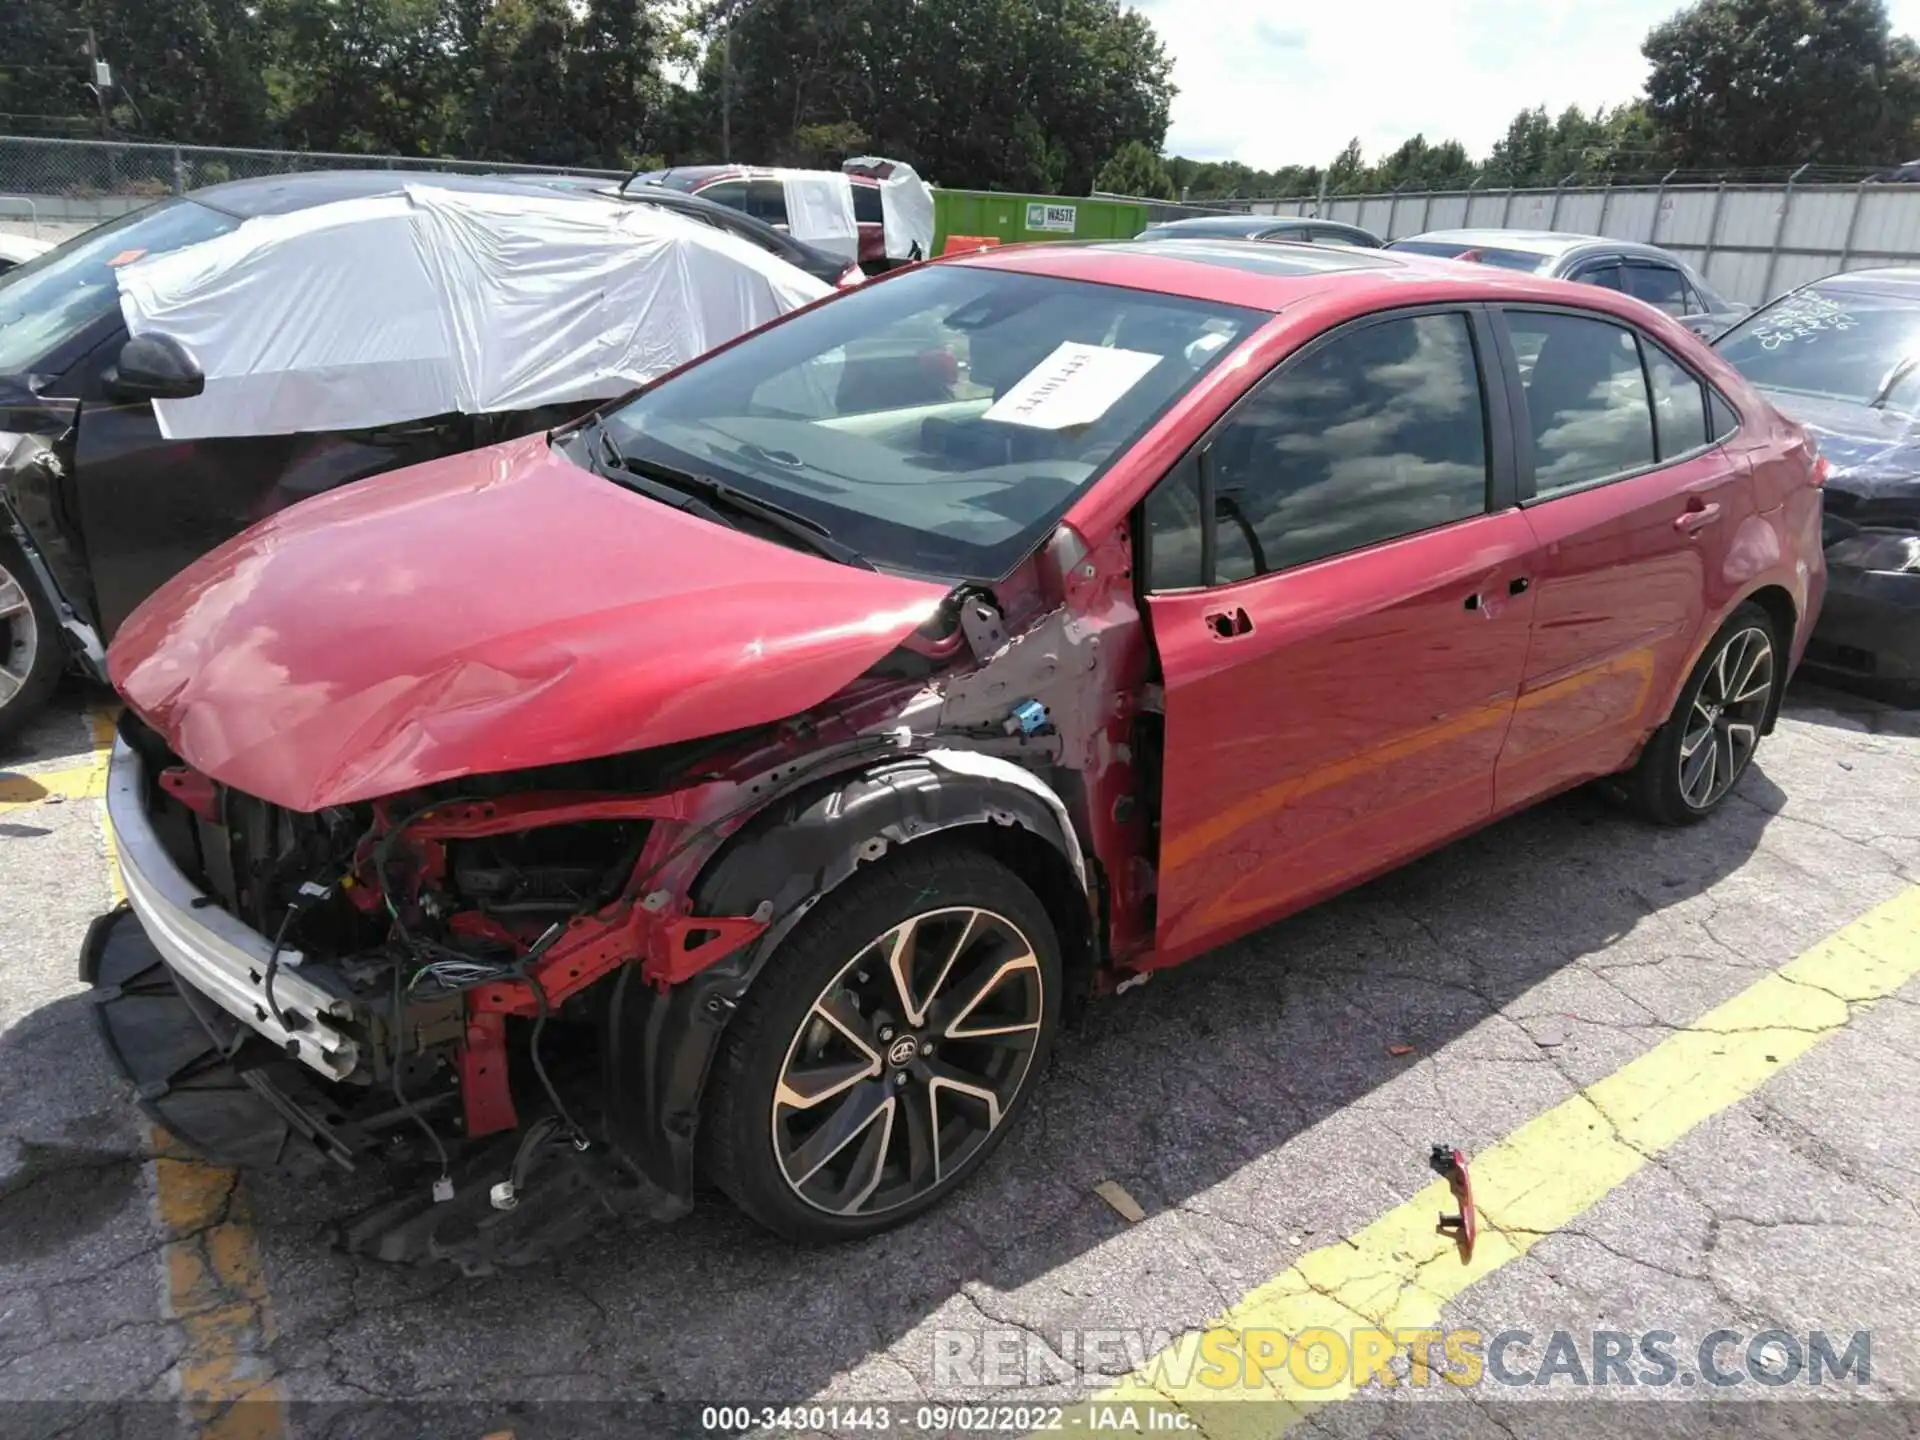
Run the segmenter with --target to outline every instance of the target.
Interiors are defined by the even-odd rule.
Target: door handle
[[[1510,596],[1516,596],[1526,593],[1530,586],[1530,577],[1520,576],[1512,579],[1509,583],[1508,592]]]
[[[1252,620],[1243,608],[1236,608],[1231,611],[1209,613],[1204,619],[1217,638],[1226,639],[1235,638],[1250,633],[1253,628]]]
[[[1695,500],[1689,502],[1688,508],[1673,521],[1674,528],[1681,533],[1691,535],[1717,521],[1722,510],[1719,502],[1703,503]]]

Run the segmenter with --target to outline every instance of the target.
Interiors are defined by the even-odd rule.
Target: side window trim
[[[1682,306],[1681,315],[1697,313],[1690,305],[1691,287],[1685,272],[1676,265],[1648,257],[1635,256],[1622,258],[1623,276],[1623,286],[1629,286],[1625,293],[1634,294],[1627,279],[1627,272],[1635,270],[1663,272],[1671,276],[1678,289]],[[1661,308],[1655,301],[1645,301]]]
[[[1220,582],[1215,579],[1217,545],[1211,451],[1218,438],[1264,386],[1336,340],[1378,324],[1430,315],[1459,315],[1466,321],[1481,391],[1483,435],[1488,467],[1484,510],[1479,519],[1525,503],[1520,497],[1516,446],[1527,438],[1515,421],[1510,381],[1518,376],[1503,374],[1499,336],[1489,305],[1471,301],[1447,301],[1368,312],[1321,333],[1280,358],[1251,384],[1219,418],[1157,478],[1134,508],[1139,516],[1158,487],[1173,482],[1188,464],[1195,465],[1201,524],[1201,584],[1156,590],[1151,583],[1151,536],[1143,522],[1135,528],[1143,561],[1139,568],[1143,593],[1182,593],[1256,581],[1292,571],[1267,571],[1245,579]]]

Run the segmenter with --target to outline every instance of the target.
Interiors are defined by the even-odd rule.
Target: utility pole
[[[102,57],[94,28],[90,24],[86,29],[84,52],[89,62],[91,77],[88,87],[94,93],[98,108],[101,139],[110,139],[110,128],[107,93],[113,84],[110,64]]]
[[[721,35],[722,63],[721,87],[722,95],[722,162],[731,162],[730,120],[732,79],[731,68],[730,39],[732,16],[729,11],[723,18]]]

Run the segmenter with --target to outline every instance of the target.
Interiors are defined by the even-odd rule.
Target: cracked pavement
[[[334,1251],[327,1227],[357,1203],[347,1178],[299,1188],[253,1176],[184,1230],[152,1156],[152,1139],[96,1042],[74,970],[83,928],[111,900],[97,798],[0,809],[0,1434],[86,1432],[110,1402],[178,1398],[227,1338],[194,1323],[206,1309],[180,1290],[183,1246],[218,1268],[230,1242],[252,1247],[239,1282],[263,1291],[241,1393],[283,1398],[294,1434],[413,1435],[423,1414],[378,1402],[457,1403],[487,1428],[515,1402],[618,1400],[642,1418],[662,1402],[732,1403],[1011,1398],[1072,1401],[1423,1191],[1434,1141],[1477,1154],[1649,1051],[1920,878],[1920,716],[1802,683],[1732,802],[1707,824],[1680,832],[1647,828],[1586,791],[1546,803],[1343,897],[1102,1003],[1062,1039],[1024,1126],[955,1201],[907,1229],[848,1247],[794,1250],[709,1198],[683,1223],[607,1232],[558,1262],[486,1278],[384,1266]],[[1444,1303],[1441,1324],[1531,1334],[1509,1363],[1532,1370],[1551,1332],[1672,1330],[1682,1359],[1711,1331],[1874,1332],[1869,1382],[1734,1388],[1715,1397],[1776,1411],[1815,1398],[1898,1398],[1910,1434],[1920,1409],[1920,983],[1910,981],[1644,1163],[1576,1217]],[[1310,1435],[1535,1433],[1523,1405],[1584,1400],[1609,1433],[1631,1433],[1644,1406],[1595,1404],[1591,1389],[1375,1384],[1303,1420]],[[990,1391],[946,1384],[934,1368],[940,1334],[997,1332],[1081,1366]],[[0,759],[8,772],[70,771],[90,761],[78,694]],[[1147,1212],[1130,1226],[1093,1189],[1117,1179]],[[1127,1332],[1135,1345],[1081,1347],[1088,1332]],[[1720,1429],[1696,1404],[1660,1406]]]

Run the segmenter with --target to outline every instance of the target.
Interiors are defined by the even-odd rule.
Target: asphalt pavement
[[[1027,1122],[950,1205],[905,1229],[856,1245],[798,1250],[761,1232],[714,1197],[677,1225],[614,1228],[554,1264],[480,1278],[347,1256],[331,1246],[328,1226],[358,1202],[352,1179],[299,1188],[170,1157],[109,1070],[75,968],[85,924],[113,901],[93,694],[76,693],[0,758],[0,1434],[416,1435],[714,1431],[984,1433],[1115,1428],[1229,1435],[1640,1433],[1655,1425],[1702,1433],[1916,1433],[1920,1419],[1920,715],[1802,684],[1733,800],[1709,824],[1654,830],[1585,792],[1563,797],[1092,1009],[1060,1043]],[[1469,1155],[1484,1223],[1471,1261],[1436,1229],[1436,1141]],[[1311,1355],[1288,1348],[1313,1326],[1325,1332]]]

